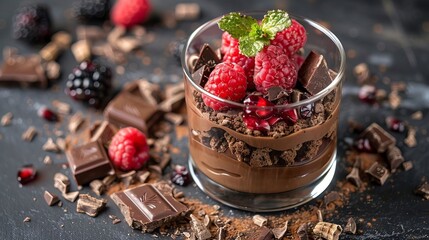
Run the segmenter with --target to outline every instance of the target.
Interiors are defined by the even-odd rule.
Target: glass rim
[[[305,22],[328,37],[335,45],[340,55],[340,65],[336,76],[332,82],[325,88],[316,94],[297,102],[271,106],[251,106],[260,109],[274,109],[272,108],[290,109],[308,105],[319,100],[329,94],[338,85],[339,85],[345,74],[346,61],[346,57],[344,49],[339,39],[330,30],[318,23],[310,19],[295,15],[289,14],[292,19]],[[217,23],[223,16],[218,17],[206,22],[196,29],[189,37],[181,54],[181,61],[182,69],[186,78],[191,84],[195,88],[200,92],[223,103],[239,108],[248,108],[249,106],[243,103],[234,102],[217,96],[207,91],[193,80],[192,75],[189,69],[188,62],[186,59],[186,54],[190,47],[191,42],[202,32]],[[257,15],[255,14],[263,15],[263,12],[242,12],[243,14],[252,15]]]

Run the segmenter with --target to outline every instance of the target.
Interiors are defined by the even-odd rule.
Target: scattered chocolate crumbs
[[[357,227],[354,218],[350,217],[347,222],[346,227],[345,225],[344,232],[347,233],[352,234],[356,234]]]
[[[42,148],[44,151],[57,153],[61,151],[61,150],[58,145],[54,142],[52,138],[48,138],[44,145],[43,144]]]
[[[30,222],[31,220],[31,218],[27,216],[27,217],[24,218],[23,222]]]
[[[416,129],[413,127],[409,127],[408,129],[407,136],[404,141],[404,142],[408,147],[412,148],[416,146],[417,146],[416,133]]]
[[[37,134],[37,129],[36,131],[35,127],[31,126],[22,134],[21,138],[25,141],[31,142]]]
[[[60,200],[57,196],[53,194],[48,191],[45,191],[44,194],[44,198],[46,202],[49,206],[52,206],[60,201]]]
[[[6,113],[6,114],[2,116],[1,121],[1,125],[3,126],[7,126],[11,124],[13,118],[13,114],[10,112]]]
[[[89,196],[91,195],[85,194],[79,194],[79,198],[77,202],[76,212],[80,213],[84,213],[92,217],[96,217],[99,213],[101,211],[105,208],[107,201],[108,200],[103,199],[99,199]]]

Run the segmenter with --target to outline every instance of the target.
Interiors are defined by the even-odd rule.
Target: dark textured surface
[[[153,81],[173,82],[181,80],[181,70],[166,52],[168,43],[182,33],[187,35],[201,23],[218,15],[235,10],[266,10],[274,8],[283,8],[293,13],[329,23],[331,29],[341,40],[346,50],[356,50],[356,58],[348,59],[340,128],[340,139],[348,136],[345,121],[349,118],[354,118],[367,125],[372,122],[384,123],[385,116],[393,115],[406,119],[417,110],[422,110],[425,119],[419,121],[407,120],[411,124],[418,127],[417,133],[418,147],[411,149],[402,144],[405,134],[395,134],[406,159],[413,161],[414,167],[411,171],[394,174],[383,187],[373,185],[365,192],[352,194],[349,204],[328,220],[344,226],[350,216],[364,219],[364,223],[358,223],[358,229],[363,229],[363,235],[352,237],[348,235],[344,239],[429,239],[429,202],[413,194],[414,189],[419,185],[423,176],[429,177],[429,154],[427,150],[429,139],[427,132],[429,117],[429,17],[429,2],[424,0],[414,1],[401,0],[365,1],[248,1],[210,1],[197,1],[202,4],[203,15],[200,21],[183,23],[173,30],[149,27],[149,31],[156,34],[156,41],[144,47],[144,51],[152,58],[152,64],[147,67],[136,61],[130,61],[126,68],[126,75],[116,75],[115,82],[117,87],[128,81],[145,76]],[[63,93],[65,78],[75,63],[69,50],[59,59],[64,75],[50,90],[9,88],[0,87],[0,116],[10,111],[14,113],[13,124],[7,127],[0,127],[0,239],[120,239],[137,238],[152,239],[151,235],[142,235],[128,227],[124,222],[113,225],[107,215],[112,214],[122,217],[118,209],[109,198],[107,210],[95,219],[75,212],[75,203],[64,202],[63,208],[47,206],[43,199],[44,189],[57,193],[53,186],[53,176],[58,170],[70,175],[69,170],[63,171],[60,164],[66,161],[65,156],[52,154],[54,164],[46,167],[41,161],[46,154],[41,148],[48,136],[43,129],[53,129],[54,126],[37,117],[37,107],[49,104],[55,98],[71,103],[74,111],[82,111],[90,116],[92,120],[102,117],[100,112],[90,110],[71,100]],[[360,103],[356,96],[358,87],[352,75],[353,66],[361,62],[368,62],[371,70],[381,78],[387,77],[394,81],[405,81],[408,87],[399,110],[392,110],[385,106],[371,106]],[[11,18],[20,1],[0,1],[0,47],[15,46],[23,53],[36,52],[40,48],[16,42],[11,39]],[[73,32],[74,20],[69,17],[70,1],[45,0],[52,12],[55,29],[65,29]],[[16,177],[17,168],[28,163],[33,163],[39,171],[38,180],[20,189]],[[39,128],[39,135],[30,143],[21,141],[21,134],[30,124]],[[185,163],[187,156],[186,139],[173,144],[183,150],[180,154],[173,156],[173,163]],[[176,0],[154,1],[156,12],[172,11]],[[184,188],[187,196],[201,199],[208,203],[215,204],[193,186]],[[345,161],[340,161],[336,179],[341,180],[345,178]],[[226,215],[236,216],[253,214],[222,207]],[[344,146],[340,140],[339,146],[340,159],[345,155]],[[388,67],[383,73],[378,70],[381,64]],[[163,71],[161,75],[153,74],[157,67]],[[24,223],[23,218],[31,217],[31,222]],[[374,33],[374,28],[384,30],[379,33]],[[379,87],[389,88],[379,81]],[[335,180],[329,188],[335,187]],[[368,195],[373,201],[366,201]],[[372,227],[366,225],[371,221]]]

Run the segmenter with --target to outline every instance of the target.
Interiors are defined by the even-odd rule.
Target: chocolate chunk
[[[350,217],[347,222],[346,227],[345,225],[344,232],[346,233],[355,234],[356,232],[357,227],[356,224],[355,220],[351,217]]]
[[[96,217],[99,213],[101,211],[104,209],[107,203],[107,200],[103,199],[98,199],[91,196],[87,194],[79,194],[79,199],[77,202],[77,206],[76,211],[80,213],[84,213],[92,217]]]
[[[143,101],[143,98],[135,96],[131,94],[126,92],[122,92],[110,102],[104,111],[104,115],[108,121],[119,126],[132,126],[137,128],[144,132],[145,132],[158,120],[161,115],[159,111],[158,112],[158,107],[147,102]]]
[[[42,65],[41,57],[37,55],[22,56],[12,53],[4,58],[3,63],[0,68],[0,85],[14,85],[18,84],[25,87],[28,86],[36,86],[44,88],[48,87],[48,81],[45,74],[45,71]]]
[[[400,150],[400,149],[393,145],[391,146],[389,146],[386,152],[386,157],[390,167],[390,170],[393,171],[397,169],[404,161],[404,158]]]
[[[266,225],[268,220],[266,220],[268,219],[260,215],[254,215],[252,219],[254,224],[255,224],[261,227]]]
[[[163,101],[159,104],[159,108],[163,111],[165,112],[169,112],[174,111],[180,108],[180,107],[183,103],[185,99],[185,94],[186,93],[182,92],[169,97],[168,97]]]
[[[90,130],[90,140],[91,142],[96,141],[100,141],[104,147],[108,147],[111,141],[111,140],[118,130],[115,126],[106,121],[104,121],[99,124],[95,124]]]
[[[422,183],[416,190],[415,193],[419,195],[423,196],[424,199],[429,200],[429,183],[427,182]]]
[[[176,200],[170,194],[165,194],[150,184],[144,184],[135,188],[124,190],[125,191],[115,193],[111,195],[112,199],[120,209],[125,218],[126,222],[134,229],[140,229],[145,232],[151,232],[162,225],[171,221],[180,216],[182,216],[188,211],[187,207]]]
[[[84,145],[73,148],[66,153],[67,157],[71,170],[78,185],[82,185],[88,183],[93,180],[99,178],[105,177],[112,169],[110,162],[104,149],[99,142],[91,142]]]
[[[408,147],[412,148],[416,146],[417,145],[416,134],[416,129],[413,127],[411,127],[408,129],[407,136],[404,141],[404,142]]]
[[[377,162],[374,162],[371,167],[365,172],[369,174],[369,175],[373,177],[373,178],[378,184],[383,185],[390,175],[389,171],[383,166]]]
[[[289,94],[286,90],[279,86],[273,86],[268,89],[267,98],[268,100],[272,102],[278,100],[283,97],[289,96]]]
[[[201,221],[192,214],[190,215],[191,219],[191,227],[193,231],[193,232],[198,240],[203,240],[210,239],[212,236],[209,230]]]
[[[209,45],[210,44],[204,44],[200,51],[198,59],[197,59],[194,67],[192,73],[194,72],[200,68],[205,65],[211,66],[215,66],[217,64],[221,62],[218,56]]]
[[[137,172],[136,176],[139,182],[144,183],[148,181],[146,180],[148,180],[150,176],[150,172],[148,171],[140,171],[138,172]]]
[[[258,240],[272,240],[274,236],[273,235],[272,231],[268,228],[266,227],[262,227],[258,229],[249,237],[249,239]]]
[[[58,146],[53,140],[52,138],[48,138],[44,145],[42,147],[43,150],[45,151],[57,153],[60,152],[60,148]]]
[[[342,227],[336,224],[325,222],[318,222],[314,228],[313,231],[314,235],[321,237],[324,239],[331,240],[338,240],[340,235],[342,231]]]
[[[52,206],[60,201],[58,197],[58,196],[55,195],[47,191],[45,191],[44,194],[44,198],[46,202],[49,206]]]
[[[272,229],[272,232],[276,240],[277,239],[283,239],[283,237],[285,234],[288,228],[288,221],[286,221],[283,227],[276,228]]]
[[[2,116],[1,121],[1,125],[4,126],[10,125],[12,121],[13,115],[11,112],[10,112],[6,113],[6,114]]]
[[[96,179],[96,180],[91,181],[89,185],[90,185],[90,187],[94,193],[95,193],[99,196],[103,194],[106,190],[106,186],[104,185],[102,181]]]
[[[346,177],[347,180],[351,182],[357,187],[359,188],[361,186],[362,182],[362,181],[359,175],[359,168],[355,167],[353,167],[351,171]]]
[[[369,80],[370,74],[369,69],[367,64],[365,63],[360,63],[354,67],[353,73],[356,78],[357,79],[359,84],[363,84],[367,83],[368,78]]]
[[[111,186],[116,179],[116,175],[109,175],[105,177],[102,181],[104,185],[108,187]]]
[[[372,123],[371,125],[366,128],[362,134],[362,138],[367,138],[370,142],[371,146],[379,153],[382,153],[386,151],[388,147],[395,144],[396,143],[396,139],[389,133],[376,123]]]
[[[308,223],[304,223],[300,225],[297,230],[297,234],[300,240],[307,240],[309,239],[309,235],[308,231],[309,225]]]
[[[25,141],[31,142],[37,134],[37,132],[35,128],[36,127],[31,126],[22,134],[21,138]]]
[[[72,52],[77,62],[81,62],[85,60],[90,60],[91,56],[91,47],[89,41],[85,40],[79,40],[78,42],[74,43],[71,47]]]
[[[31,222],[31,218],[27,216],[27,217],[24,218],[23,222]]]
[[[158,84],[154,84],[145,79],[141,79],[126,84],[123,89],[123,92],[128,92],[138,97],[144,99],[142,100],[146,102],[153,105],[157,105],[160,100],[161,96],[160,86]]]
[[[62,196],[67,200],[71,202],[75,202],[79,195],[79,191],[75,191],[73,192],[63,193]]]
[[[198,3],[180,3],[176,5],[175,10],[175,16],[176,20],[180,21],[185,20],[195,20],[199,18],[201,13],[200,6]]]
[[[54,176],[54,187],[58,189],[61,193],[67,193],[69,190],[70,186],[70,182],[68,177],[61,173],[56,173]]]
[[[338,200],[341,200],[341,197],[339,193],[335,191],[331,191],[333,192],[330,192],[324,196],[324,203],[325,207],[329,205],[331,203]]]
[[[82,113],[78,112],[79,113],[76,113],[69,119],[68,128],[71,133],[76,133],[79,129],[80,127],[83,123],[84,122],[84,118],[82,117]]]
[[[312,50],[305,60],[298,73],[298,78],[303,87],[312,95],[316,94],[328,86],[332,81],[327,64],[323,56],[313,51]]]
[[[204,87],[207,82],[210,75],[210,74],[214,68],[214,67],[207,65],[203,65],[203,66],[199,68],[192,74],[192,78],[194,82],[202,87]]]
[[[404,170],[407,171],[411,170],[413,167],[413,165],[411,161],[405,161],[407,162],[403,162],[402,165]]]

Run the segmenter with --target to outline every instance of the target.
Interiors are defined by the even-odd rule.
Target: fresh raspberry
[[[146,20],[149,16],[151,9],[151,5],[149,0],[119,0],[113,8],[111,12],[111,19],[115,25],[120,25],[126,27],[130,27],[140,23]]]
[[[112,139],[111,143],[108,150],[109,156],[115,166],[124,171],[137,170],[141,168],[149,159],[149,147],[147,143],[145,135],[137,129],[132,127],[127,127],[122,129],[121,129],[116,133]]]
[[[294,54],[291,58],[292,61],[294,62],[298,69],[301,67],[305,60],[306,59],[302,56],[298,54]]]
[[[248,84],[248,88],[254,89],[253,79],[255,62],[255,58],[253,57],[248,57],[244,55],[241,54],[239,50],[238,45],[236,46],[231,46],[225,54],[223,58],[223,62],[234,63],[242,67],[245,73],[247,80]]]
[[[291,26],[282,31],[277,33],[276,37],[271,41],[271,45],[279,46],[283,48],[288,55],[288,56],[292,56],[300,49],[304,46],[307,40],[306,31],[304,27],[299,23],[295,20],[293,18]]]
[[[266,94],[269,88],[275,86],[279,86],[285,89],[290,89],[294,87],[296,83],[297,79],[297,68],[294,62],[292,62],[282,48],[274,45],[270,45],[257,54],[255,58],[255,68],[254,83],[257,90],[262,93]]]
[[[245,73],[242,67],[236,64],[232,63],[226,63],[224,62],[217,65],[211,73],[207,82],[204,88],[207,91],[223,99],[239,102],[243,99],[246,93],[247,83]],[[229,108],[228,104],[222,103],[205,95],[203,95],[203,100],[206,105],[217,111],[220,110],[225,110]]]
[[[223,55],[230,51],[229,50],[230,47],[238,47],[239,43],[239,41],[231,36],[228,32],[225,31],[222,35],[222,38],[221,53]]]

